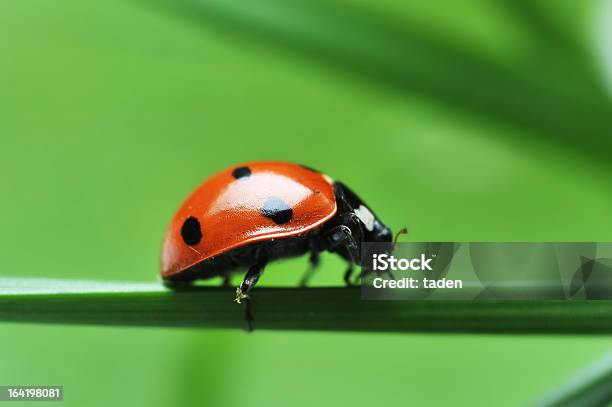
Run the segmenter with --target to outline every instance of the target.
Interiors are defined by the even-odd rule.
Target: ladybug
[[[198,279],[207,279],[220,276],[228,286],[230,273],[238,269],[248,269],[242,282],[236,289],[235,302],[244,304],[248,330],[251,326],[252,320],[249,304],[249,294],[263,273],[267,263],[278,259],[310,254],[310,269],[301,280],[304,286],[319,264],[319,254],[324,251],[336,253],[348,262],[348,267],[344,275],[345,282],[349,285],[354,265],[361,262],[361,242],[392,242],[392,232],[359,197],[345,185],[314,169],[293,163],[274,161],[258,161],[234,166],[218,173],[204,181],[183,203],[172,219],[164,239],[161,262],[161,277],[168,286],[175,288]]]

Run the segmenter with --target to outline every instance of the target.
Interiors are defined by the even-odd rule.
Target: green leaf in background
[[[581,150],[606,162],[612,145],[605,135],[612,134],[612,105],[585,51],[574,44],[553,26],[545,6],[532,1],[500,1],[498,5],[532,31],[527,51],[544,54],[546,58],[536,63],[521,63],[504,66],[457,44],[454,38],[441,38],[423,26],[415,25],[390,15],[383,15],[372,6],[355,6],[315,0],[302,0],[289,3],[276,0],[262,0],[255,3],[245,0],[182,0],[167,2],[167,8],[176,10],[203,26],[210,24],[247,35],[321,62],[331,63],[347,73],[359,75],[368,82],[387,86],[396,91],[433,99],[456,109],[522,128],[549,142],[566,143],[575,150]],[[573,57],[568,59],[568,53],[573,51]]]
[[[533,405],[539,407],[595,407],[608,405],[612,399],[612,389],[610,386],[610,381],[612,377],[612,356],[608,353],[594,363],[590,364],[587,368],[582,369],[569,380],[561,386],[547,394],[539,403]]]

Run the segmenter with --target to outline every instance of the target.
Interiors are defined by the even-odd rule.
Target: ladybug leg
[[[264,264],[260,264],[259,263],[250,267],[241,284],[236,290],[236,294],[235,303],[241,304],[243,300],[249,298],[249,293],[255,285],[263,273],[265,266]]]
[[[346,285],[346,286],[350,287],[356,285],[351,282],[351,277],[354,271],[354,267],[352,262],[349,262],[348,268],[347,269],[344,274],[344,281]]]
[[[254,331],[254,319],[252,314],[252,310],[249,298],[244,298],[243,301],[244,305],[245,319],[245,323],[244,327],[245,331],[250,332]]]
[[[222,287],[227,288],[228,288],[232,285],[231,284],[230,272],[225,272],[222,276]]]
[[[253,319],[249,293],[255,285],[264,271],[265,267],[265,263],[259,263],[250,267],[242,282],[238,288],[237,286],[236,293],[235,302],[239,304],[244,304],[245,316],[245,328],[248,332],[253,330]]]
[[[302,277],[299,284],[300,287],[306,287],[311,278],[314,274],[320,263],[320,253],[317,251],[312,251],[309,260],[310,267]]]
[[[350,228],[345,225],[339,225],[330,231],[328,235],[329,246],[348,262],[348,267],[344,274],[344,281],[348,287],[355,285],[350,281],[354,271],[354,265],[359,263],[359,247],[355,238]]]

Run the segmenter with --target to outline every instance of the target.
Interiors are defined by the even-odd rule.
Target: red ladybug
[[[272,161],[258,161],[234,166],[218,173],[207,179],[187,198],[173,218],[164,239],[161,263],[161,276],[168,285],[221,276],[228,282],[229,273],[239,268],[249,268],[243,281],[236,291],[236,302],[245,302],[247,321],[250,327],[249,293],[260,277],[268,261],[310,253],[311,272],[304,276],[303,285],[318,265],[320,252],[327,250],[343,257],[349,264],[344,276],[348,285],[355,264],[361,261],[361,242],[391,242],[392,233],[363,201],[344,185],[313,169],[292,163]]]

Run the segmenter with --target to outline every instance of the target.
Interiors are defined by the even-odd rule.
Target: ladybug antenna
[[[395,235],[393,242],[394,244],[398,242],[397,241],[400,235],[404,234],[408,234],[408,231],[406,227],[400,229]]]

